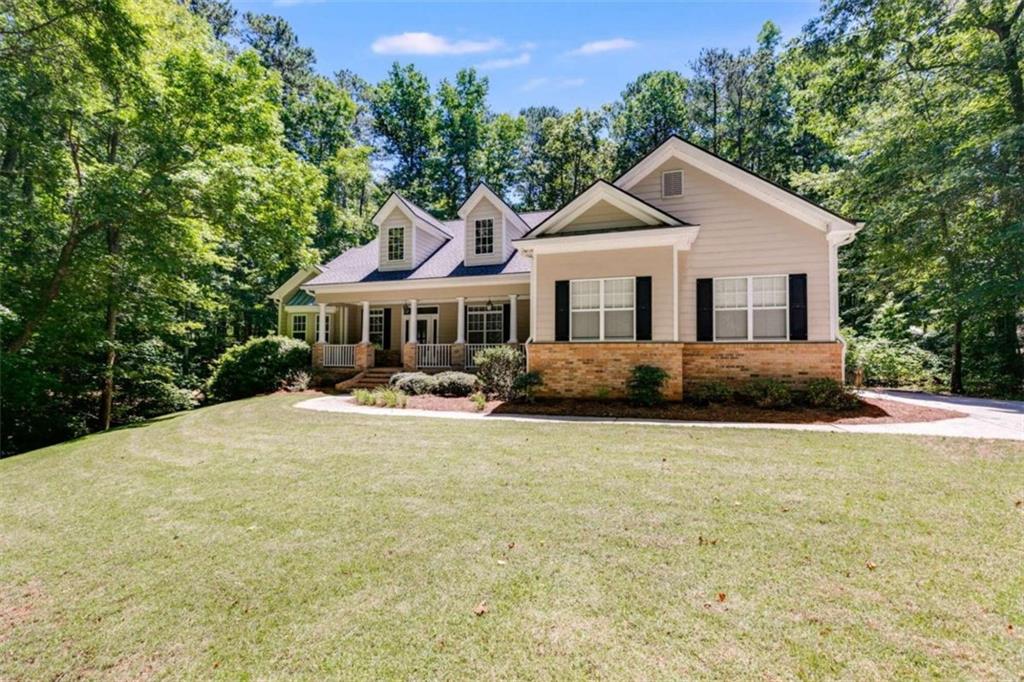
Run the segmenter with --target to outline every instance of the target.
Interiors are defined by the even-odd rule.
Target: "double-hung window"
[[[471,344],[499,344],[507,341],[503,337],[503,309],[499,307],[490,309],[486,306],[467,306],[467,342]]]
[[[405,226],[392,226],[388,228],[387,251],[389,261],[402,261],[405,257]]]
[[[788,277],[784,275],[764,276],[715,278],[714,283],[714,337],[717,341],[784,340],[788,339]]]
[[[635,340],[635,277],[621,278],[574,280],[570,281],[570,339],[574,341],[596,341]]]
[[[291,326],[293,339],[294,338],[305,340],[307,329],[307,316],[304,314],[296,314],[291,316]]]
[[[494,222],[492,218],[488,218],[475,221],[474,243],[475,242],[475,255],[483,255],[492,254],[494,250]]]
[[[326,338],[327,342],[330,342],[331,334],[331,319],[330,315],[325,315],[325,322]],[[320,314],[314,315],[315,321],[315,333],[314,340],[319,342],[320,338]]]
[[[380,348],[384,348],[384,310],[381,308],[374,308],[370,310],[369,323],[369,342]]]

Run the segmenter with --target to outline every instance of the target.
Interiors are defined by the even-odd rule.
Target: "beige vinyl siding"
[[[393,270],[410,269],[412,265],[412,223],[401,210],[396,207],[381,224],[379,236],[379,266],[381,270]],[[404,227],[404,259],[400,261],[388,261],[388,236],[389,228],[399,226]]]
[[[535,256],[534,266],[537,270],[536,312],[537,316],[534,338],[539,342],[554,342],[554,327],[555,317],[554,296],[555,282],[561,280],[641,276],[652,276],[652,340],[669,341],[673,340],[672,259],[673,247],[646,247]]]
[[[691,249],[680,256],[680,341],[696,341],[696,282],[697,278],[806,273],[808,293],[808,340],[831,340],[829,313],[828,243],[823,232],[693,167],[671,159],[628,190],[645,201],[681,219],[700,225],[700,232]],[[666,170],[684,169],[684,196],[662,199],[661,194],[661,175]]]
[[[465,261],[467,265],[473,265],[490,264],[504,262],[511,253],[511,241],[505,238],[504,219],[501,210],[486,198],[481,198],[466,218],[465,239]],[[494,250],[492,254],[477,256],[475,252],[475,220],[490,218],[494,220]]]
[[[644,223],[633,216],[603,200],[596,203],[572,221],[572,223],[561,230],[556,234],[566,234],[575,232],[596,230],[620,227],[644,227]]]
[[[421,264],[441,246],[445,240],[433,234],[421,229],[417,229],[415,237],[415,261],[413,267],[417,267]]]

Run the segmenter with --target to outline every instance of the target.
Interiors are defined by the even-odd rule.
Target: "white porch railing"
[[[451,344],[417,344],[417,366],[423,368],[447,368],[451,367]]]
[[[488,348],[495,347],[513,345],[518,351],[523,352],[523,344],[493,343],[484,343],[482,344],[466,344],[466,366],[469,368],[474,368],[477,366],[475,360],[476,354]]]
[[[355,367],[355,344],[326,344],[324,350],[324,367]]]

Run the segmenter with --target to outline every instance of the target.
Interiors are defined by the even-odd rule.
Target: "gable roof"
[[[678,158],[704,172],[737,188],[823,231],[830,232],[854,232],[860,229],[860,225],[856,220],[842,216],[790,190],[676,135],[672,135],[620,176],[613,183],[618,187],[628,190],[671,158]]]
[[[585,190],[553,213],[526,234],[522,239],[534,239],[556,233],[568,225],[574,219],[599,202],[604,201],[634,217],[647,228],[660,226],[675,227],[692,225],[658,208],[623,189],[603,180],[597,180]]]
[[[517,250],[508,260],[501,263],[473,266],[465,265],[465,221],[459,220],[441,222],[445,230],[451,233],[452,237],[439,247],[414,270],[379,271],[379,241],[375,239],[361,246],[350,248],[323,266],[321,274],[304,284],[304,288],[316,289],[317,287],[344,284],[429,280],[433,279],[504,275],[527,275],[530,270],[530,260]],[[521,218],[528,227],[535,225],[550,215],[550,211],[520,213]]]
[[[305,268],[301,268],[297,271],[287,280],[270,294],[269,293],[268,298],[277,301],[281,300],[288,292],[302,284],[314,276],[322,272],[321,266],[317,265],[313,265]]]
[[[383,220],[392,213],[396,207],[416,226],[445,239],[452,239],[452,234],[443,223],[435,218],[429,213],[405,198],[397,192],[393,192],[371,219],[372,223],[379,228]]]
[[[486,199],[500,209],[505,218],[522,232],[526,232],[530,228],[514,209],[510,207],[500,195],[484,182],[480,182],[459,208],[457,212],[458,216],[465,220],[476,205],[482,200]]]

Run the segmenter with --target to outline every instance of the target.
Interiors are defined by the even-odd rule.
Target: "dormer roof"
[[[405,198],[397,192],[392,192],[388,199],[374,215],[370,221],[379,228],[384,219],[389,216],[396,207],[408,218],[413,225],[446,240],[451,239],[453,235],[443,224],[426,211]]]
[[[486,199],[500,209],[506,221],[518,228],[520,232],[525,232],[530,229],[526,222],[520,217],[518,213],[507,204],[502,197],[485,183],[481,181],[458,209],[458,216],[465,220],[480,201]]]

